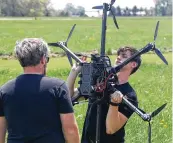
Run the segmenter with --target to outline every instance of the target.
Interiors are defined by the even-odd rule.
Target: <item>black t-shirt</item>
[[[56,78],[50,78],[42,75],[34,74],[24,74],[19,76],[15,79],[8,82],[0,88],[0,116],[5,116],[8,126],[8,143],[18,142],[23,143],[56,143],[58,142],[63,143],[65,142],[63,134],[62,129],[60,118],[60,113],[64,114],[67,113],[73,113],[73,109],[68,89],[64,81]]]
[[[100,143],[122,143],[124,142],[125,132],[124,126],[115,133],[111,135],[107,134],[106,133],[106,118],[109,107],[109,105],[107,101],[106,103],[105,103],[101,105],[100,130]],[[93,143],[95,142],[96,134],[96,120],[97,110],[97,106],[92,106],[95,101],[93,99],[89,101],[89,103],[86,118],[84,124],[83,132],[82,137],[82,143]],[[135,92],[128,82],[124,84],[114,86],[117,90],[121,91],[122,94],[126,96],[129,101],[137,107],[138,106],[137,97]],[[123,103],[119,105],[119,112],[120,112],[128,118],[133,114],[133,112],[128,106]],[[92,108],[91,110],[89,109]]]

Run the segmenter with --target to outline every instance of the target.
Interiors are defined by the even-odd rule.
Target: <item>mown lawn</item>
[[[69,19],[63,18],[58,19],[40,20],[0,20],[0,54],[8,53],[8,54],[13,52],[13,48],[17,40],[22,39],[26,37],[39,37],[43,38],[48,42],[54,42],[66,40],[68,34],[73,25],[76,24],[76,27],[70,40],[69,41],[68,45],[70,49],[76,52],[84,52],[94,50],[100,50],[101,30],[101,18]],[[155,28],[157,21],[160,21],[160,24],[158,32],[158,37],[156,42],[158,48],[164,50],[164,48],[172,48],[172,32],[171,28],[172,24],[171,17],[163,17],[137,18],[117,17],[118,24],[120,29],[116,29],[114,24],[112,18],[108,18],[107,26],[106,41],[106,51],[110,49],[116,49],[121,46],[128,45],[132,45],[138,48],[138,49],[143,47],[149,42],[153,42],[153,39]],[[61,52],[63,51],[56,48],[51,47],[52,52]]]
[[[66,40],[68,34],[73,24],[77,24],[73,34],[68,44],[70,49],[75,52],[86,52],[94,50],[100,50],[101,28],[101,18],[79,19],[70,19],[62,18],[58,19],[54,18],[55,19],[39,20],[0,20],[0,54],[13,54],[14,45],[17,40],[27,37],[39,37],[43,38],[48,42],[54,42],[64,40]],[[172,74],[172,53],[166,53],[165,51],[164,55],[168,61],[169,65],[167,66],[154,54],[146,54],[142,56],[143,62],[138,72],[130,78],[130,82],[137,92],[139,103],[139,107],[149,113],[153,111],[165,103],[167,103],[166,108],[157,116],[152,121],[152,143],[172,143]],[[172,48],[172,24],[171,17],[130,18],[122,18],[118,17],[117,19],[120,29],[116,29],[111,18],[108,18],[106,44],[106,51],[113,49],[117,50],[120,46],[129,45],[133,46],[139,49],[145,46],[149,42],[153,42],[153,37],[156,23],[159,19],[160,23],[156,45],[162,52]],[[137,114],[133,114],[126,126],[126,143],[143,143],[147,142],[147,136],[148,124],[141,119]],[[5,60],[0,58],[0,86],[9,80],[14,78],[22,73],[22,69],[19,65],[18,61],[11,59]],[[48,67],[48,76],[57,77],[66,80],[70,70],[70,66],[65,56],[61,58],[51,58]],[[86,103],[75,106],[75,113],[81,134],[87,103]],[[61,49],[50,47],[52,52],[63,52]],[[115,57],[114,56],[110,56],[113,65]],[[76,81],[76,86],[80,86],[77,83]]]
[[[158,57],[154,54],[147,54],[142,56],[143,63],[140,69],[136,74],[131,77],[130,82],[135,89],[137,93],[139,102],[139,107],[149,113],[153,111],[166,102],[167,104],[166,108],[157,116],[152,120],[152,143],[170,143],[172,139],[172,113],[171,109],[172,105],[172,81],[171,83],[172,75],[172,63],[171,59],[172,57],[171,53],[169,54],[164,54],[169,63],[169,66],[164,65]],[[142,143],[147,142],[147,137],[148,124],[141,119],[136,113],[130,119],[126,127],[126,143]],[[7,81],[22,73],[22,70],[16,60],[0,60],[0,86]],[[66,80],[70,69],[69,63],[65,57],[63,58],[52,58],[48,66],[48,76],[57,77]],[[73,108],[75,108],[75,113],[81,134],[87,106],[87,102],[83,104],[77,105]],[[115,57],[111,56],[112,62],[113,63]],[[77,84],[76,82],[76,86],[80,86]]]

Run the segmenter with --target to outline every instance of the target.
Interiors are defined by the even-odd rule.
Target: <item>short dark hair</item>
[[[126,47],[120,47],[117,52],[117,55],[120,55],[120,52],[130,51],[131,52],[131,56],[132,55],[138,52],[138,50],[133,47],[129,46],[124,46]],[[137,63],[137,66],[132,70],[131,74],[135,73],[139,68],[141,64],[142,60],[141,61],[141,56],[137,56],[139,57],[136,57],[133,61]]]

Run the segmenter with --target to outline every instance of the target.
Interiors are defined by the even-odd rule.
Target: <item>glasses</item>
[[[48,55],[44,54],[43,56],[46,60],[46,63],[48,63],[50,58],[49,59]]]
[[[48,63],[50,58],[48,57],[46,57],[46,62]]]

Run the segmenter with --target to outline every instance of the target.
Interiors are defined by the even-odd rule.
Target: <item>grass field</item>
[[[167,66],[154,54],[146,54],[142,56],[143,63],[139,71],[131,77],[130,82],[137,92],[139,103],[139,107],[149,113],[153,111],[166,102],[167,104],[166,108],[157,116],[152,119],[152,143],[172,143],[172,69],[172,53],[164,53],[164,55],[168,61],[169,65]],[[9,53],[13,52],[14,44],[16,40],[26,37],[42,37],[48,41],[52,42],[53,41],[62,40],[66,39],[69,31],[73,24],[76,22],[77,26],[69,43],[69,47],[74,51],[90,51],[94,49],[99,49],[100,43],[101,19],[83,20],[74,19],[76,20],[48,20],[28,21],[22,20],[10,21],[0,20],[0,53]],[[160,27],[157,42],[157,46],[162,49],[172,47],[171,18],[117,18],[120,29],[116,31],[112,19],[108,19],[107,40],[107,47],[115,49],[122,45],[132,45],[141,48],[151,41],[152,42],[153,38],[154,28],[157,20],[160,20]],[[147,134],[148,126],[147,122],[144,122],[137,114],[133,114],[126,126],[126,143],[146,143],[148,135]],[[10,79],[14,78],[22,72],[22,70],[17,61],[12,59],[6,60],[0,59],[0,86]],[[61,58],[51,58],[48,67],[48,76],[57,77],[66,80],[67,77],[70,70],[70,67],[66,57]],[[86,103],[75,106],[75,113],[79,127],[81,132],[86,110],[87,104]],[[110,56],[113,65],[114,56]],[[54,48],[53,51],[59,51]]]
[[[66,40],[68,34],[73,25],[77,24],[72,36],[68,44],[68,45],[71,50],[79,52],[84,51],[90,51],[95,49],[98,50],[100,49],[101,29],[101,18],[85,19],[64,19],[60,18],[62,19],[46,20],[0,20],[0,53],[11,53],[13,49],[15,42],[25,37],[40,37],[44,38],[48,42],[55,42],[59,41]],[[107,35],[106,39],[107,41],[106,46],[106,50],[111,49],[116,49],[124,45],[132,45],[138,48],[142,48],[149,42],[153,42],[154,31],[155,29],[156,23],[159,19],[160,23],[157,41],[156,41],[158,48],[162,49],[167,48],[171,48],[172,46],[171,41],[172,37],[171,22],[172,24],[171,17],[160,18],[162,17],[140,18],[122,18],[118,17],[117,20],[120,28],[118,31],[115,27],[112,18],[108,18],[107,29]],[[55,48],[50,48],[55,52],[62,52],[62,50],[58,50]]]

